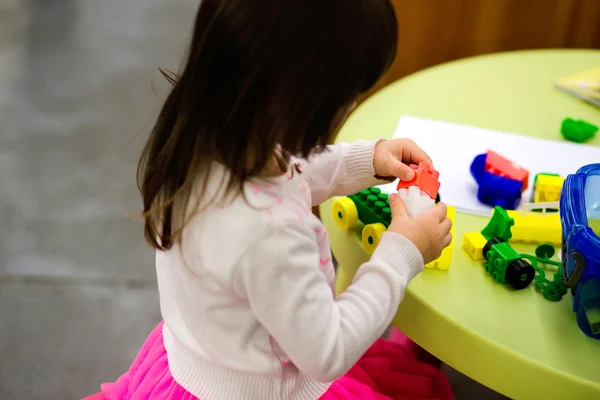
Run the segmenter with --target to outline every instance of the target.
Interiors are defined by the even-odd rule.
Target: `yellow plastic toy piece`
[[[454,228],[456,216],[456,211],[455,207],[447,206],[447,216],[452,222],[452,227],[450,232],[452,236],[452,240],[449,246],[444,249],[438,259],[425,265],[425,268],[431,269],[436,268],[440,270],[447,270],[449,269],[452,258],[454,246]]]
[[[535,186],[534,201],[535,203],[544,202],[555,202],[560,200],[560,196],[562,188],[565,178],[559,176],[545,175],[539,175],[536,182]]]
[[[364,248],[368,254],[372,255],[379,244],[381,239],[381,237],[386,230],[386,226],[381,223],[376,223],[372,224],[369,224],[365,226],[362,232],[362,244]]]
[[[335,201],[332,206],[332,212],[333,218],[336,224],[340,229],[345,230],[349,230],[353,229],[357,226],[359,221],[358,216],[358,211],[356,206],[352,200],[346,196]]]
[[[473,260],[484,260],[483,251],[484,246],[487,242],[484,236],[479,232],[469,232],[464,235],[463,242],[463,248],[469,255]]]
[[[529,210],[542,204],[531,203],[523,206],[523,210],[511,211],[507,211],[509,217],[514,219],[515,223],[511,230],[512,234],[510,242],[533,243],[543,244],[544,243],[549,243],[555,246],[560,246],[562,242],[562,230],[559,212],[545,213],[547,212],[533,212]],[[547,203],[546,204],[551,205],[554,203]]]

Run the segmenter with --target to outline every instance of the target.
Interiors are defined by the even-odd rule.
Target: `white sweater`
[[[336,297],[334,291],[334,272],[327,233],[320,220],[311,214],[311,207],[335,195],[348,195],[381,182],[374,179],[373,156],[374,142],[332,145],[329,151],[302,162],[303,173],[283,176],[269,182],[257,181],[246,184],[247,201],[240,197],[230,204],[216,205],[196,216],[184,231],[182,245],[165,252],[157,252],[156,261],[161,310],[165,322],[163,333],[171,373],[175,380],[188,391],[203,400],[272,400],[315,400],[325,393],[333,381],[345,374],[377,339],[391,322],[408,284],[423,268],[422,256],[411,242],[399,235],[387,232],[370,260],[361,266],[352,284],[346,292]],[[227,171],[221,166],[209,182],[209,190],[218,190]]]

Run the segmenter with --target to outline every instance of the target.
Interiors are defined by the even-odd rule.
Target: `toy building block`
[[[340,229],[347,230],[353,229],[358,226],[359,221],[364,223],[365,226],[362,231],[362,240],[363,246],[368,253],[372,254],[378,245],[383,234],[391,222],[391,210],[389,207],[389,202],[388,195],[384,193],[378,187],[373,187],[337,200],[333,204],[332,211],[332,215],[336,224]]]
[[[487,261],[485,265],[485,271],[489,273],[495,280],[502,284],[508,283],[514,288],[518,290],[523,289],[529,285],[535,277],[535,270],[532,265],[523,260],[523,257],[518,253],[507,243],[497,239],[493,239],[486,244],[484,251],[484,255]]]
[[[352,195],[338,199],[333,203],[332,214],[334,221],[339,228],[343,230],[350,230],[356,228],[361,220],[364,224],[381,223],[386,227],[391,223],[391,212],[387,194],[381,192],[379,188],[373,187]]]
[[[398,193],[404,202],[409,216],[413,217],[418,215],[429,209],[435,205],[435,200],[429,197],[429,195],[425,193],[417,186],[412,186],[407,188],[402,188],[398,190]]]
[[[514,219],[510,217],[507,211],[498,206],[494,208],[494,212],[487,225],[483,228],[481,232],[470,232],[465,234],[463,238],[463,249],[475,260],[480,260],[484,259],[487,251],[486,247],[493,239],[499,242],[508,242],[512,237],[512,229],[515,223]]]
[[[599,130],[598,126],[592,124],[583,120],[575,120],[571,118],[566,118],[562,121],[561,128],[561,133],[566,140],[572,141],[578,143],[582,143],[588,140],[594,136]]]
[[[413,179],[409,181],[399,181],[397,188],[397,190],[404,189],[414,186],[418,187],[432,199],[436,199],[439,190],[440,184],[438,180],[439,176],[439,172],[435,170],[426,162],[420,162],[418,166],[413,164],[409,166],[415,171],[415,175]]]
[[[537,176],[534,188],[534,203],[552,202],[556,202],[560,200],[560,196],[565,178],[559,176],[559,175],[541,174]]]
[[[447,206],[447,216],[452,222],[452,227],[450,232],[452,236],[452,240],[450,245],[444,249],[438,259],[425,265],[425,267],[430,269],[435,268],[441,270],[448,270],[451,262],[454,248],[454,228],[456,215],[456,211],[455,207]]]
[[[485,171],[489,172],[493,174],[508,178],[513,179],[522,183],[522,191],[526,190],[528,186],[529,175],[529,171],[495,152],[491,150],[489,150],[486,155]]]
[[[482,154],[475,157],[470,168],[471,173],[478,185],[477,197],[480,202],[494,207],[499,206],[505,209],[516,209],[521,200],[523,188],[523,182],[513,179],[494,174],[485,170],[487,154]]]
[[[348,196],[354,203],[357,208],[359,220],[365,224],[382,223],[387,228],[391,222],[391,210],[389,207],[389,202],[388,195],[381,192],[381,189],[376,187],[371,187],[355,194]]]
[[[512,236],[511,229],[514,224],[514,220],[508,215],[507,211],[502,208],[498,206],[494,208],[494,212],[488,224],[481,232],[482,236],[488,241],[494,238],[498,238],[503,241],[508,241]]]
[[[480,232],[469,232],[464,235],[463,240],[463,248],[472,259],[478,261],[484,259],[483,253],[483,249],[488,241],[484,237]]]
[[[508,211],[507,215],[514,220],[514,225],[512,229],[512,235],[511,242],[532,243],[549,243],[559,247],[562,243],[562,230],[560,216],[558,212],[546,212],[546,210],[559,210],[559,202],[548,202],[546,203],[526,203],[519,211]],[[534,209],[541,209],[541,212],[535,212]]]

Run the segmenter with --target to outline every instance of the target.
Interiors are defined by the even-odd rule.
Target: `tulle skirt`
[[[452,400],[453,396],[447,378],[439,368],[419,359],[414,345],[403,335],[396,331],[392,340],[378,340],[346,375],[332,383],[327,392],[322,396],[321,400]],[[85,400],[140,400],[144,399],[161,400],[201,400],[188,392],[174,380],[169,370],[166,352],[163,341],[162,322],[150,334],[129,370],[115,382],[102,384],[100,393],[85,398]]]

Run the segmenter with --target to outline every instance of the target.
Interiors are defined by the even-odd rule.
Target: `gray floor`
[[[0,11],[0,399],[75,399],[98,390],[100,382],[114,379],[127,368],[148,332],[159,320],[152,253],[143,242],[140,220],[129,216],[140,209],[135,183],[136,158],[167,87],[157,75],[157,67],[178,68],[197,1],[123,0],[1,0]],[[454,372],[452,378],[459,399],[471,397],[478,390],[478,398],[489,398],[493,395]]]

